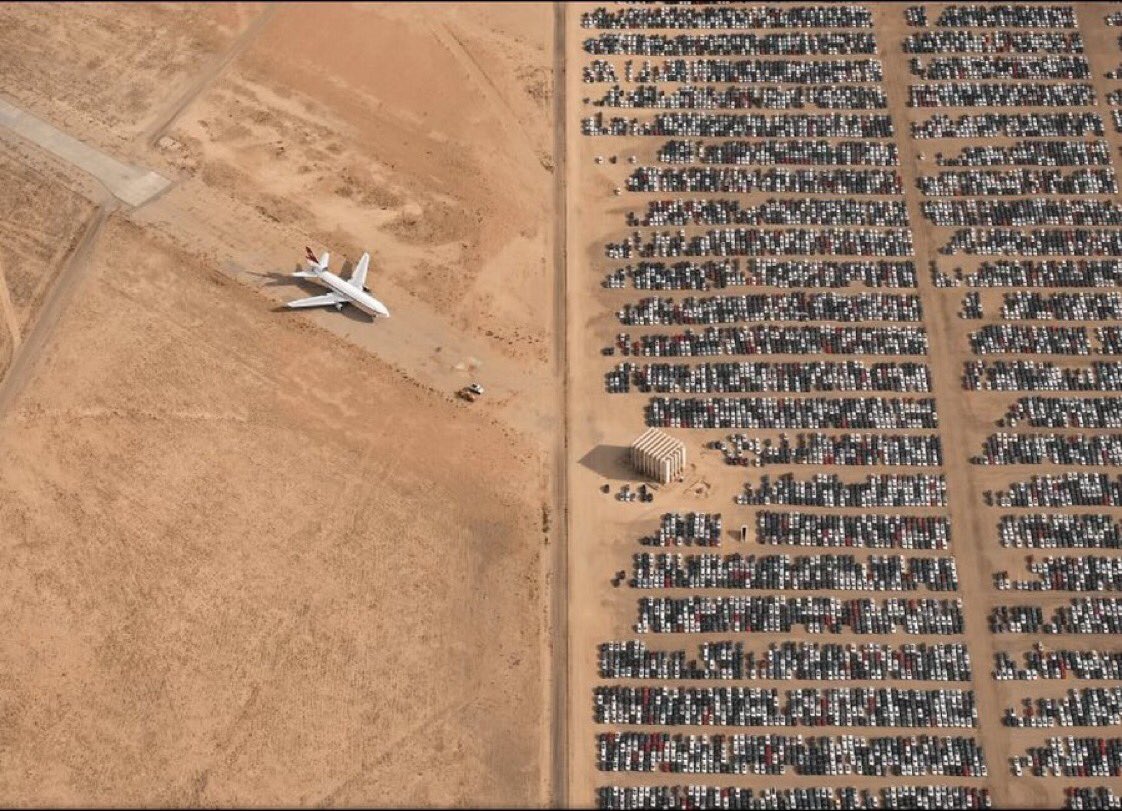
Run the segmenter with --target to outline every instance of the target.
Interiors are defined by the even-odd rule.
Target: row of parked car
[[[748,664],[743,642],[725,641],[699,644],[697,659],[687,659],[686,650],[652,650],[641,640],[604,642],[598,646],[598,673],[601,679],[627,679],[636,680],[659,679],[692,680],[728,680],[745,678]]]
[[[638,617],[635,628],[638,633],[789,633],[796,628],[808,633],[897,634],[950,635],[962,634],[964,628],[961,601],[957,599],[890,598],[882,599],[841,599],[830,597],[725,596],[713,597],[642,597],[638,603]]]
[[[609,391],[628,392],[633,384],[640,393],[717,393],[874,392],[925,393],[931,390],[930,372],[927,365],[910,361],[872,363],[856,360],[844,361],[764,362],[642,363],[623,362],[605,374]]]
[[[1008,320],[1122,320],[1122,295],[1116,292],[1108,293],[1067,292],[1044,294],[1037,292],[1022,291],[1003,294],[1001,317]],[[1122,211],[1115,210],[1121,217]]]
[[[802,32],[781,31],[762,33],[737,33],[681,34],[601,32],[584,40],[582,46],[586,53],[593,55],[668,56],[736,56],[755,55],[778,56],[809,55],[875,55],[876,43],[873,34],[861,31],[834,31]]]
[[[1000,571],[994,575],[995,587],[999,590],[1089,592],[1103,592],[1122,591],[1122,558],[1099,556],[1049,556],[1038,559],[1030,555],[1025,565],[1032,578],[1017,580],[1012,579],[1007,571]]]
[[[1105,429],[1122,427],[1122,398],[1109,396],[1097,397],[1043,396],[1036,395],[1019,398],[1010,405],[999,423],[1003,425],[1017,425],[1022,423],[1035,428],[1043,427],[1072,428],[1080,427]]]
[[[1080,54],[1084,52],[1082,34],[1050,31],[945,31],[927,31],[908,35],[903,42],[903,50],[908,53],[925,54],[968,53],[991,54]]]
[[[703,290],[736,286],[803,287],[834,289],[860,285],[870,288],[915,288],[918,280],[913,261],[863,260],[848,260],[844,261],[755,258],[737,258],[681,261],[677,262],[643,261],[615,269],[607,277],[605,287],[624,288],[629,278],[634,289],[653,290]]]
[[[581,15],[581,27],[603,30],[638,29],[738,29],[867,28],[872,27],[872,15],[866,6],[842,5],[776,6],[763,4],[751,6],[702,5],[630,6],[611,10],[602,6]]]
[[[987,325],[969,334],[968,339],[971,351],[976,355],[999,354],[1051,354],[1085,356],[1091,354],[1092,350],[1086,327],[1064,327],[1048,325],[1027,325],[1000,323]]]
[[[1003,260],[994,261],[985,260],[972,272],[965,274],[959,268],[957,274],[962,282],[974,287],[1110,288],[1122,285],[1122,263],[1116,259],[1106,260],[1078,259],[1054,260]]]
[[[653,227],[699,225],[845,225],[906,226],[908,222],[907,210],[903,202],[898,200],[812,199],[773,198],[757,205],[743,205],[738,200],[715,198],[679,199],[648,200],[644,211],[628,211],[627,222],[630,226]]]
[[[1122,476],[1112,478],[1106,473],[1068,473],[1033,475],[1028,481],[1015,481],[1005,490],[983,490],[983,500],[988,505],[1003,507],[1029,507],[1122,506]]]
[[[597,791],[598,808],[610,811],[629,811],[633,809],[670,809],[676,811],[709,811],[717,809],[732,811],[762,811],[766,809],[802,809],[817,811],[837,811],[860,809],[987,809],[992,807],[989,789],[970,786],[923,785],[891,786],[875,790],[851,787],[779,788],[750,788],[691,785],[685,786],[613,786],[601,786]],[[1090,804],[1105,801],[1106,795],[1088,795],[1071,801],[1088,803],[1068,807],[1081,809],[1122,807]],[[1092,789],[1078,789],[1090,793]],[[1104,788],[1099,792],[1110,792]]]
[[[909,85],[908,106],[920,108],[989,107],[1082,107],[1096,105],[1094,88],[1090,83],[1068,84],[997,82],[976,82],[970,81]]]
[[[848,515],[833,513],[759,510],[755,513],[756,542],[767,545],[885,549],[936,550],[949,548],[950,543],[950,522],[946,516],[920,516],[887,514],[879,512]]]
[[[643,298],[636,302],[624,304],[616,313],[618,321],[626,326],[741,323],[766,321],[899,322],[919,322],[924,318],[919,295],[875,292],[847,293],[792,291],[794,292],[675,298],[657,296]]]
[[[1015,434],[1002,432],[988,436],[984,442],[981,453],[971,458],[972,464],[987,465],[1034,465],[1047,464],[1071,466],[1122,466],[1122,436],[1095,434]]]
[[[1084,726],[1116,726],[1122,723],[1122,688],[1098,688],[1069,689],[1063,697],[1024,699],[1020,712],[1008,707],[1003,713],[1002,722],[1005,726],[1017,728],[1039,728]]]
[[[841,355],[922,356],[928,353],[927,331],[922,327],[812,326],[761,326],[710,327],[697,331],[688,328],[678,333],[646,333],[633,340],[629,333],[618,333],[614,347],[624,355],[651,357],[693,357],[727,355]]]
[[[836,85],[816,86],[810,89],[799,86],[789,88],[730,85],[721,89],[708,85],[681,85],[672,90],[667,90],[656,84],[641,84],[626,86],[613,84],[598,98],[590,99],[591,104],[598,107],[630,109],[689,109],[712,110],[757,109],[783,110],[798,109],[839,110],[876,110],[888,108],[887,98],[881,88],[862,85]]]
[[[1122,631],[1122,600],[1114,598],[1073,598],[1068,605],[1062,605],[1054,609],[1046,622],[1043,607],[1036,605],[1015,605],[997,606],[992,610],[989,620],[991,633],[1032,634],[1116,634]]]
[[[1061,195],[1075,196],[1116,194],[1118,190],[1116,177],[1113,169],[1079,169],[1069,172],[1053,169],[1018,168],[1003,170],[982,170],[978,169],[946,171],[918,176],[916,183],[923,195],[935,197],[975,197]],[[696,168],[677,172],[699,172],[704,170]],[[722,186],[705,190],[724,191]]]
[[[1018,777],[1026,771],[1035,776],[1090,777],[1094,776],[1113,777],[1122,776],[1122,738],[1078,737],[1050,737],[1043,745],[1028,747],[1025,755],[1011,758],[1011,770]]]
[[[685,650],[650,650],[642,640],[606,642],[599,647],[599,674],[602,679],[727,680],[893,681],[932,681],[969,682],[971,678],[970,655],[963,643],[905,643],[901,644],[861,643],[773,642],[760,652],[746,651],[743,641],[701,642],[697,659],[688,659]]]
[[[983,27],[1003,29],[1008,28],[1053,28],[1070,29],[1078,27],[1073,7],[1069,5],[1027,5],[1016,3],[971,3],[967,4],[954,4],[944,7],[935,21],[936,27]]]
[[[736,498],[738,504],[768,504],[823,507],[940,507],[946,505],[947,493],[945,477],[941,474],[870,474],[863,480],[848,482],[842,480],[835,474],[816,474],[808,479],[798,479],[792,473],[775,477],[762,475],[758,484],[746,483],[743,490]]]
[[[782,115],[742,112],[669,111],[633,116],[610,114],[598,110],[581,119],[581,134],[600,136],[648,136],[770,138],[892,138],[896,132],[889,115],[878,113],[810,113],[802,112]]]
[[[638,553],[633,555],[630,587],[640,589],[702,589],[792,591],[842,590],[851,591],[917,591],[952,592],[958,589],[958,575],[954,557],[883,555],[860,557],[850,554],[789,555],[785,554],[718,554]],[[1104,565],[1098,563],[1086,577],[1105,577]],[[1116,576],[1122,577],[1122,568]]]
[[[933,398],[857,397],[834,398],[818,397],[788,398],[726,397],[682,398],[652,397],[645,410],[647,425],[651,427],[791,429],[832,428],[875,429],[925,428],[930,430],[939,426]]]
[[[690,234],[682,230],[676,231],[635,232],[626,239],[605,243],[605,254],[610,259],[698,256],[769,256],[813,255],[880,257],[911,256],[914,252],[910,229],[880,229],[865,227],[841,228],[812,228],[800,227],[781,229],[744,228],[710,229],[703,233]]]
[[[1041,643],[1034,643],[1029,650],[1022,653],[1022,664],[1018,664],[1012,654],[1003,651],[995,653],[995,666],[992,677],[999,680],[1103,680],[1122,681],[1122,651],[1102,651],[1095,649],[1076,650],[1070,649],[1045,648]]]
[[[966,777],[985,777],[988,772],[981,747],[973,737],[905,736],[864,737],[849,735],[834,736],[768,735],[672,735],[666,733],[622,732],[597,735],[597,764],[600,771],[778,775],[790,773],[809,776],[853,775],[874,776],[903,776],[942,775]]]
[[[943,227],[968,226],[1030,226],[1039,224],[1052,225],[1122,225],[1122,211],[1112,201],[1064,200],[1034,198],[1014,201],[964,199],[925,201],[922,205],[922,213],[933,224]]]
[[[1058,229],[1034,228],[1028,231],[994,228],[971,228],[957,229],[945,245],[939,248],[940,253],[948,255],[959,253],[970,255],[985,255],[1012,254],[1024,256],[1071,255],[1088,256],[1122,256],[1122,233],[1109,230],[1091,230],[1084,228],[1068,228]]]
[[[909,67],[912,74],[924,80],[982,80],[1005,79],[1032,80],[1073,80],[1088,79],[1091,75],[1090,67],[1085,57],[1065,55],[1023,56],[1007,56],[988,55],[984,56],[962,56],[936,57],[928,60],[918,57],[909,60]]]
[[[998,527],[1001,546],[1014,548],[1043,549],[1122,549],[1122,524],[1110,515],[1086,513],[1078,514],[1021,514],[1001,516]]]
[[[977,712],[973,690],[968,689],[861,688],[794,688],[781,691],[773,688],[734,687],[633,687],[612,685],[594,688],[593,715],[596,723],[620,725],[778,727],[813,726],[949,728],[971,728],[977,726]],[[1112,717],[1117,708],[1108,695],[1087,700],[1087,713],[1098,717]]]
[[[1032,140],[1028,141],[1017,141],[1007,146],[985,145],[963,147],[954,157],[948,157],[939,152],[935,156],[937,165],[965,167],[990,166],[1046,166],[1053,167],[1110,166],[1110,149],[1105,140]]]
[[[723,440],[714,440],[709,447],[721,451],[726,464],[754,466],[805,464],[814,465],[865,465],[938,467],[943,464],[941,438],[936,434],[887,434],[879,433],[830,435],[818,433],[798,433],[793,441],[783,433],[776,440],[745,434],[731,434]]]
[[[1021,360],[1015,361],[993,360],[989,361],[969,361],[964,364],[963,387],[968,390],[976,390],[1010,392],[1035,391],[1056,391],[1111,392],[1122,391],[1122,361],[1096,361],[1085,366],[1062,366],[1050,361]]]
[[[898,195],[903,193],[902,179],[898,171],[883,169],[815,169],[700,167],[673,168],[664,166],[638,166],[626,179],[626,189],[630,192],[714,193],[735,194],[763,193],[853,195]],[[1083,177],[1076,173],[1061,178],[1057,170],[1019,170],[1026,173],[1033,172],[1041,175],[1036,185],[1042,187],[1087,189],[1068,193],[1106,193],[1093,190],[1105,187],[1106,176],[1114,183],[1113,173],[1108,170],[1084,170],[1104,177]],[[1053,171],[1057,176],[1053,178],[1045,176]],[[997,185],[995,181],[984,185],[990,187]],[[965,180],[960,185],[965,188],[968,184]]]
[[[1087,786],[1071,786],[1064,789],[1064,808],[1076,811],[1116,811],[1122,808],[1122,796],[1115,794],[1112,788],[1104,786],[1091,787]]]
[[[1001,113],[987,112],[952,116],[940,113],[910,124],[911,136],[915,139],[964,139],[1030,137],[1078,137],[1090,135],[1099,136],[1104,135],[1102,116],[1094,112],[1045,112]]]
[[[658,161],[665,164],[694,164],[778,165],[795,164],[822,166],[899,166],[899,155],[895,144],[885,141],[841,141],[820,139],[764,140],[729,140],[713,143],[694,140],[669,139],[661,144],[655,154]]]
[[[1011,404],[998,425],[1016,425],[1023,423],[1033,427],[1071,428],[1075,427],[1110,428],[1122,426],[1122,397],[1050,397],[1034,395],[1027,397],[1020,397]],[[1104,386],[1102,390],[1109,390],[1111,386]],[[1113,364],[1110,369],[1113,375]]]
[[[640,543],[647,546],[695,546],[710,547],[719,546],[723,525],[721,513],[693,512],[685,513],[669,512],[662,515],[657,533],[641,538]]]
[[[880,60],[867,58],[850,60],[756,59],[689,59],[662,59],[658,62],[627,60],[623,63],[623,80],[627,82],[650,83],[666,82],[681,83],[739,83],[752,82],[790,84],[877,83],[883,80],[883,69]],[[613,64],[604,60],[594,60],[582,70],[584,75],[604,76],[594,81],[618,81]]]

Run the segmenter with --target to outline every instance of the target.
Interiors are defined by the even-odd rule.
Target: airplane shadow
[[[360,323],[372,323],[377,319],[353,306],[345,306],[339,314],[348,319]]]
[[[323,289],[309,279],[294,277],[292,273],[304,270],[304,265],[297,263],[290,272],[274,271],[259,272],[255,271],[245,271],[243,275],[254,276],[266,280],[264,286],[282,286],[291,285],[310,288]]]
[[[271,307],[270,311],[276,313],[293,313],[323,311],[330,311],[339,316],[358,323],[369,324],[377,320],[376,318],[365,313],[353,306],[344,306],[342,310],[336,311],[331,307],[305,308],[291,308],[283,304]]]
[[[292,285],[298,285],[305,280],[293,277],[290,273],[286,273],[279,271],[267,271],[263,272],[251,271],[245,271],[243,275],[256,277],[267,280],[263,286],[270,287]],[[297,270],[303,269],[298,267]]]
[[[630,467],[628,456],[629,448],[625,446],[601,444],[593,448],[579,460],[580,464],[597,474],[611,481],[628,482],[634,482],[642,479]]]

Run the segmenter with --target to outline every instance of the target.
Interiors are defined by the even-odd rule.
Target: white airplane
[[[345,304],[350,304],[372,317],[389,317],[390,313],[385,305],[365,291],[365,283],[370,257],[368,253],[364,253],[356,265],[349,279],[344,280],[328,270],[330,254],[325,252],[321,258],[317,258],[310,248],[306,248],[306,257],[311,267],[307,270],[294,272],[293,277],[313,279],[331,291],[327,294],[295,300],[287,303],[288,308],[307,308],[325,306],[333,306],[340,311]]]

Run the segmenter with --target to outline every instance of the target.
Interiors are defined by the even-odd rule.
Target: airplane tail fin
[[[312,267],[307,270],[295,272],[293,275],[301,278],[313,278],[328,267],[330,254],[325,252],[322,258],[317,258],[311,248],[306,246],[305,251],[305,256],[306,260]]]

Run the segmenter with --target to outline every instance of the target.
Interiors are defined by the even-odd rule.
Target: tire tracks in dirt
[[[26,338],[18,349],[14,351],[11,364],[0,385],[0,419],[8,412],[30,379],[64,312],[88,274],[91,257],[103,227],[109,217],[117,208],[115,201],[100,204],[90,219],[81,239],[60,270],[54,283],[48,291],[38,316]]]
[[[515,150],[522,153],[527,166],[537,169],[548,169],[534,148],[533,140],[522,124],[519,116],[502,95],[495,83],[468,49],[462,40],[444,23],[430,22],[428,27],[434,36],[452,55],[483,93],[500,119],[505,119],[513,125],[518,137],[507,136]],[[510,128],[500,127],[499,132],[510,133]]]
[[[232,62],[248,48],[283,5],[269,3],[264,9],[239,35],[225,53],[215,59],[208,68],[199,75],[142,133],[140,139],[147,146],[154,147],[157,141],[163,137],[190,105],[222,75]]]
[[[553,494],[556,529],[552,539],[552,560],[550,626],[551,642],[551,686],[550,731],[552,750],[550,761],[551,784],[550,803],[553,807],[567,807],[569,770],[568,703],[569,632],[568,613],[568,564],[569,512],[568,497],[569,378],[567,312],[568,275],[567,270],[567,197],[566,64],[565,60],[567,15],[564,2],[554,2],[554,73],[553,77],[554,151],[553,249],[554,273],[554,363],[559,419],[554,451],[554,481]]]
[[[13,343],[12,348],[13,356],[18,351],[22,341],[19,319],[10,296],[10,290],[4,270],[3,263],[0,261],[0,311],[7,326]]]

